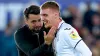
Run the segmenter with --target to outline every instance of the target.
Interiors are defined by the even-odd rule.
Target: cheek
[[[49,21],[51,21],[52,17],[50,16],[46,19]]]
[[[40,25],[43,26],[43,22],[42,21]]]
[[[32,23],[29,23],[30,28],[31,27],[34,27],[36,25]]]
[[[50,17],[49,20],[52,24],[53,21],[53,17]]]

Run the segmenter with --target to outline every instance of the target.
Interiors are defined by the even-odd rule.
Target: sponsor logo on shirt
[[[70,37],[73,39],[77,39],[78,38],[77,34],[73,31],[70,33]]]

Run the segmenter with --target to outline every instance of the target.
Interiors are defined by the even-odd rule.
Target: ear
[[[57,16],[57,13],[55,13],[55,16]]]
[[[55,16],[58,17],[59,16],[59,12],[57,11],[55,11]]]
[[[58,18],[59,16],[59,14],[55,12],[55,16],[53,17]]]

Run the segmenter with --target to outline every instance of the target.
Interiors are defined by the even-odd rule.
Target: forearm
[[[48,45],[44,44],[40,44],[42,45],[36,47],[28,42],[24,40],[23,41],[19,39],[15,39],[16,44],[20,50],[24,52],[26,55],[31,56],[36,56],[42,53],[46,50],[48,49]]]
[[[80,52],[82,56],[92,56],[92,53],[88,47],[83,41],[82,39],[77,45],[75,49]]]
[[[42,53],[46,53],[44,52],[48,50],[48,45],[44,44],[41,44],[43,45],[39,45],[41,46],[29,51],[28,54],[30,56],[34,56],[38,55]]]

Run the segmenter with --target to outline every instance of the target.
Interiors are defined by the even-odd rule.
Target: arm
[[[77,51],[83,56],[92,56],[92,53],[88,47],[83,41],[76,30],[73,28],[70,29],[72,30],[66,30],[66,34],[67,32],[68,34],[67,33],[68,41],[70,44],[69,45],[75,49]]]
[[[82,39],[77,45],[75,49],[81,53],[82,55],[83,56],[92,56],[92,53],[88,47],[83,41]]]
[[[15,35],[15,40],[16,44],[20,50],[21,49],[26,55],[31,56],[35,56],[43,52],[48,49],[48,45],[44,44],[40,45],[40,47],[35,48],[32,44],[27,41],[26,42],[23,38],[27,36],[25,36],[20,32],[16,32]]]

